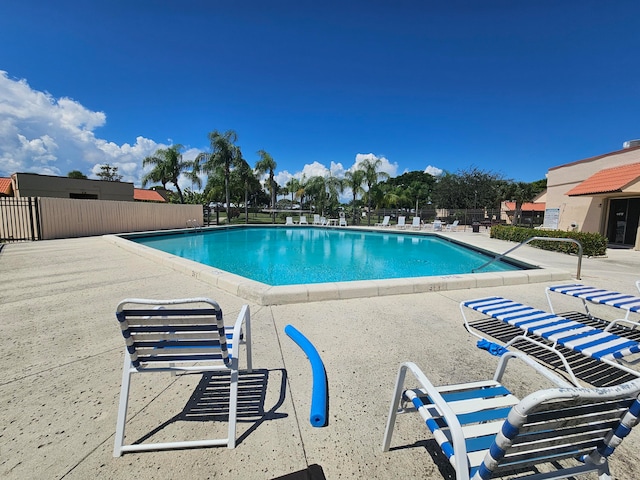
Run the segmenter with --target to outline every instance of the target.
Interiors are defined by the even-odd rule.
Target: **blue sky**
[[[332,173],[339,176],[365,158],[375,156],[392,176],[413,170],[454,172],[474,167],[503,174],[507,178],[526,182],[542,179],[550,167],[621,149],[623,141],[640,138],[640,34],[637,27],[639,1],[546,0],[424,1],[215,1],[110,0],[80,1],[17,0],[0,4],[0,176],[23,170],[64,176],[74,168],[94,177],[102,162],[118,166],[125,179],[140,185],[142,158],[175,142],[185,145],[185,159],[208,150],[208,131],[234,129],[245,158],[252,166],[258,159],[257,150],[264,149],[276,159],[279,184],[294,176]]]

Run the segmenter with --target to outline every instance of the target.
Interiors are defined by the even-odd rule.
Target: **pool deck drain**
[[[552,267],[544,267],[526,270],[402,278],[278,286],[272,286],[149,247],[134,242],[115,235],[106,235],[106,239],[127,250],[158,262],[229,293],[233,294],[259,305],[279,305],[345,299],[362,298],[444,291],[567,280],[573,277],[569,271]],[[481,238],[468,236],[463,241]]]

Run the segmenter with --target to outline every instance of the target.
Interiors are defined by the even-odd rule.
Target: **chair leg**
[[[231,370],[230,381],[229,415],[228,437],[228,441],[227,445],[229,449],[235,449],[236,435],[237,409],[238,385],[238,375],[237,364],[235,368]],[[237,362],[237,359],[233,361]]]
[[[395,425],[397,413],[400,406],[400,402],[403,391],[404,382],[406,373],[406,367],[402,364],[398,372],[396,383],[390,407],[388,419],[384,435],[382,448],[385,452],[389,450],[391,439]]]
[[[125,349],[124,360],[119,405],[115,435],[113,457],[120,457],[122,454],[122,448],[124,444],[126,417],[128,404],[128,399],[131,376],[131,369],[132,367],[130,357],[127,351]]]

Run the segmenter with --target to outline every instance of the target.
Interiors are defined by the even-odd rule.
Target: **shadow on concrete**
[[[255,369],[251,373],[239,372],[238,384],[237,423],[253,423],[250,428],[237,438],[236,445],[240,444],[249,434],[257,429],[264,421],[285,418],[287,414],[277,412],[284,402],[286,389],[286,370],[282,369],[271,370],[261,369]],[[181,412],[166,421],[133,443],[140,444],[151,438],[170,424],[180,421],[195,421],[199,422],[220,421],[228,421],[229,413],[229,395],[230,375],[226,372],[206,372],[203,376]],[[269,376],[279,372],[279,397],[273,406],[265,411],[265,402]]]
[[[321,466],[316,464],[312,464],[306,469],[288,474],[283,476],[276,477],[272,480],[326,480],[323,470]]]

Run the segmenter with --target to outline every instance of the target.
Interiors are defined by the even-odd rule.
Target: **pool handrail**
[[[472,273],[477,273],[477,271],[482,269],[495,262],[501,260],[505,256],[520,247],[532,241],[538,240],[549,241],[570,242],[578,245],[579,252],[578,253],[578,258],[576,279],[581,280],[581,267],[583,251],[581,243],[574,239],[568,238],[546,237],[533,236],[521,242],[517,245],[502,254],[495,256],[495,257],[479,267],[472,269]]]

